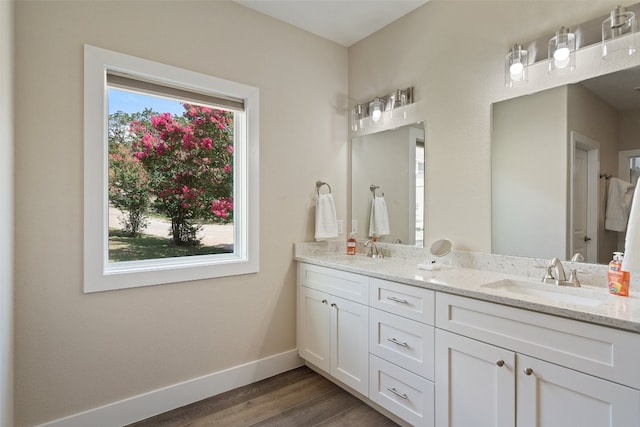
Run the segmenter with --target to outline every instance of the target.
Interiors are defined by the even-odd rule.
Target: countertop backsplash
[[[430,254],[428,249],[417,247],[402,245],[378,243],[378,247],[382,249],[384,255],[395,259],[414,260],[418,263],[430,262],[434,260],[441,263],[472,269],[517,275],[537,279],[541,279],[546,271],[541,266],[550,261],[549,259],[540,259],[455,250],[441,258],[435,258]],[[562,261],[568,279],[571,268],[577,268],[579,281],[585,285],[597,287],[607,287],[607,266],[603,265]],[[341,240],[330,240],[328,241],[295,243],[294,248],[294,256],[315,255],[346,254],[346,242]],[[630,290],[640,291],[640,274],[631,274]],[[367,252],[363,242],[359,241],[357,245],[357,254],[363,254]]]

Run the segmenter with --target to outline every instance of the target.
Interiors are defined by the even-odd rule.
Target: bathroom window
[[[258,154],[258,89],[249,86],[85,45],[85,123],[84,292],[92,292],[251,273],[258,271]]]

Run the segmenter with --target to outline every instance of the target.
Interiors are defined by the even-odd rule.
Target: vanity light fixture
[[[379,123],[382,117],[382,113],[385,107],[385,102],[380,98],[376,98],[370,102],[369,107],[369,113],[372,123],[375,124]]]
[[[506,56],[505,61],[505,85],[511,87],[524,84],[528,82],[528,74],[527,70],[528,66],[528,54],[527,50],[522,49],[521,45],[515,44],[511,50]]]
[[[548,70],[549,74],[558,74],[575,70],[576,33],[571,32],[565,27],[561,27],[549,41],[548,48],[548,55],[549,61]]]
[[[352,118],[351,125],[352,131],[356,132],[364,128],[364,123],[365,119],[368,115],[367,105],[363,104],[356,104],[353,109],[351,113]]]
[[[351,131],[358,132],[364,131],[366,127],[371,126],[378,127],[384,125],[391,125],[405,119],[407,112],[405,108],[414,102],[413,91],[413,87],[409,87],[404,89],[397,89],[390,95],[381,97],[377,96],[372,100],[361,104],[355,104],[351,111]]]
[[[636,51],[635,42],[635,34],[637,30],[637,21],[634,13],[621,6],[617,6],[610,14],[608,18],[603,21],[602,26],[602,53],[603,59],[607,60],[622,56],[627,56],[632,54]],[[624,40],[619,40],[624,36],[629,36]]]

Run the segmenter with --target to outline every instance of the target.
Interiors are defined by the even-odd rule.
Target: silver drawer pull
[[[408,396],[399,392],[394,388],[388,388],[387,386],[387,390],[390,392],[403,399],[406,400],[408,399]]]
[[[398,298],[393,296],[390,296],[386,298],[392,301],[404,304],[409,304],[409,302],[407,300],[401,299]]]
[[[407,347],[408,349],[409,345],[405,342],[401,342],[399,341],[395,338],[387,338],[387,341],[389,341],[395,344],[403,347]]]

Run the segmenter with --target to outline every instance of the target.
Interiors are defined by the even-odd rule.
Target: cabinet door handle
[[[387,387],[387,390],[397,396],[405,400],[409,399],[407,398],[409,397],[405,394],[398,392],[395,388],[391,388]]]
[[[504,366],[505,363],[504,360],[498,360],[496,363],[496,365],[500,367]]]
[[[403,347],[407,347],[408,349],[409,345],[405,342],[401,342],[399,341],[395,338],[387,338],[387,341],[389,341],[395,344]]]
[[[396,297],[392,296],[388,296],[387,299],[392,301],[404,304],[409,304],[409,302],[408,301],[404,299],[400,299]]]
[[[324,298],[321,302],[324,304],[327,304],[329,302],[325,299]]]
[[[522,371],[526,374],[524,375],[532,375],[533,371],[534,370],[530,368],[526,368]]]
[[[331,307],[337,308],[337,305],[335,303],[331,303]]]

